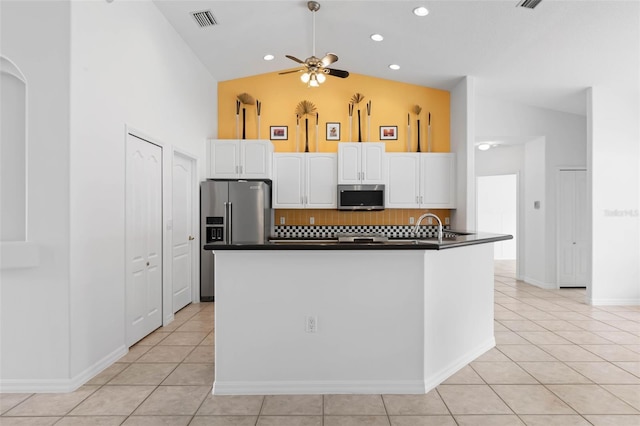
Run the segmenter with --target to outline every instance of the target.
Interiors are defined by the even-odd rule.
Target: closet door
[[[588,230],[587,223],[586,170],[561,170],[559,174],[558,221],[558,287],[586,287],[588,274]]]
[[[127,137],[126,177],[126,339],[129,347],[162,325],[162,166],[162,148],[130,134]]]
[[[194,224],[194,199],[198,197],[195,183],[197,178],[195,160],[174,151],[172,170],[172,219],[173,223],[172,232],[172,275],[173,313],[177,312],[192,301],[192,291],[195,277],[193,261],[196,248],[194,243],[196,232]]]

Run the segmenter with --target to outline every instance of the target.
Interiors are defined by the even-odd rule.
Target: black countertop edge
[[[460,235],[453,239],[448,239],[439,244],[436,239],[423,240],[419,243],[404,241],[402,242],[391,239],[387,242],[377,243],[340,243],[335,240],[329,240],[324,241],[316,239],[307,242],[300,239],[291,242],[281,239],[276,242],[268,242],[261,244],[251,243],[241,244],[212,244],[204,245],[204,250],[211,250],[215,251],[224,250],[441,250],[467,246],[472,245],[490,243],[512,239],[511,235],[480,233],[475,233],[468,235]]]

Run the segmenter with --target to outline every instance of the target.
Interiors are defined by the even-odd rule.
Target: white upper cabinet
[[[386,208],[455,208],[455,154],[447,153],[387,153],[385,165],[387,179],[386,184]]]
[[[420,194],[420,154],[414,153],[387,153],[385,163],[387,180],[385,190],[385,207],[390,208],[418,208],[420,204],[419,198]]]
[[[455,154],[449,153],[427,153],[421,155],[421,207],[426,208],[456,208],[455,160]]]
[[[337,155],[333,153],[274,153],[273,158],[273,174],[274,178],[273,199],[273,208],[337,208]]]
[[[384,171],[385,143],[343,143],[338,144],[338,184],[385,184]]]
[[[207,178],[232,179],[237,178],[256,179],[271,179],[271,169],[273,148],[273,144],[267,140],[208,140],[208,161],[209,159]]]
[[[312,154],[306,154],[306,202],[305,207],[310,208],[337,208],[337,154],[333,153],[316,153]]]

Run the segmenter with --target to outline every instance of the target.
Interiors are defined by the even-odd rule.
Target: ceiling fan
[[[312,56],[307,58],[303,61],[291,55],[284,55],[288,58],[298,63],[303,65],[303,68],[279,73],[280,74],[286,74],[298,72],[303,72],[300,79],[310,87],[318,87],[320,83],[323,83],[326,78],[324,74],[341,78],[345,78],[349,76],[349,72],[326,67],[338,61],[338,56],[332,53],[328,53],[322,58],[315,57],[315,14],[320,8],[320,4],[316,1],[307,1],[307,7],[313,13],[312,28],[312,38],[313,42],[312,49]]]

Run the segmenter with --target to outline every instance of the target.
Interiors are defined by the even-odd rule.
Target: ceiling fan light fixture
[[[313,74],[311,80],[309,82],[309,87],[319,87],[319,83],[317,79],[315,78],[315,74]]]
[[[422,6],[414,8],[413,11],[413,13],[417,16],[424,17],[422,16],[427,16],[429,13],[428,9],[426,7]]]
[[[302,74],[300,78],[303,83],[309,83],[310,78],[310,74],[306,72]]]
[[[318,73],[316,78],[319,84],[320,83],[324,83],[326,79],[325,75],[322,73]]]

